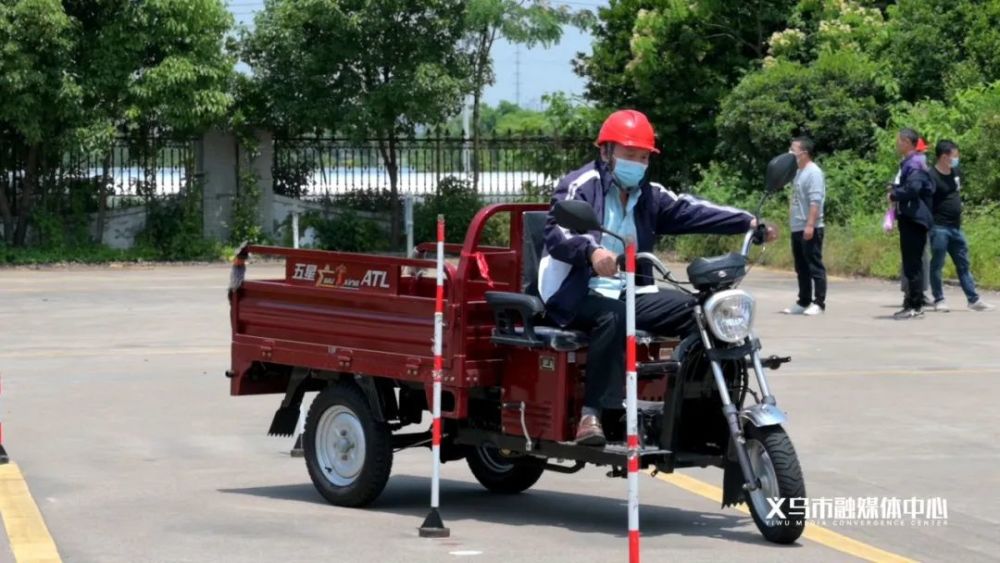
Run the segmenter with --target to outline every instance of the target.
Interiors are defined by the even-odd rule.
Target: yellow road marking
[[[900,563],[916,563],[916,561],[894,553],[886,551],[843,535],[818,525],[807,523],[802,537],[843,553],[865,560],[875,562]],[[669,474],[657,473],[656,478],[720,504],[722,500],[722,489],[687,475],[676,473]],[[734,507],[744,514],[751,514],[744,504]]]
[[[0,511],[13,554],[17,563],[61,563],[61,558],[39,510],[17,465],[13,463],[0,465]]]
[[[877,370],[859,370],[848,368],[839,371],[793,372],[788,367],[787,376],[804,377],[832,377],[855,376],[946,376],[969,375],[984,375],[1000,373],[1000,368],[991,366],[979,368],[937,369],[899,369]],[[768,375],[773,376],[777,371],[771,370]],[[779,376],[787,373],[777,372]]]

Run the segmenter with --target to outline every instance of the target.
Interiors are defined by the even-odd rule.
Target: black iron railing
[[[471,139],[439,132],[397,140],[394,153],[398,170],[397,185],[399,192],[421,195],[434,194],[443,177],[459,177],[475,186],[481,197],[496,200],[516,198],[524,194],[548,190],[560,176],[580,166],[596,155],[592,139],[551,136],[483,136],[475,149]],[[352,139],[332,137],[276,138],[273,175],[275,193],[298,198],[317,198],[332,197],[359,190],[382,190],[390,187],[390,176],[387,165],[388,143],[377,139]]]
[[[90,150],[80,147],[62,149],[57,152],[44,148],[39,159],[37,187],[33,199],[37,202],[59,200],[71,200],[84,207],[84,211],[93,211],[100,207],[100,201],[103,196],[107,209],[142,204],[145,200],[179,193],[194,179],[195,159],[194,141],[153,137],[140,142],[134,139],[118,138],[106,150]],[[25,179],[27,148],[24,143],[18,140],[0,136],[0,190],[16,216]]]

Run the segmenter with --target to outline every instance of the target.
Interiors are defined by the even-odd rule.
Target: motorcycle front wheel
[[[804,480],[795,450],[786,432],[779,426],[758,428],[748,423],[745,429],[747,451],[754,474],[761,481],[758,490],[745,492],[746,501],[757,528],[768,541],[781,544],[794,543],[803,533],[805,522],[804,510],[806,499]],[[792,499],[802,499],[793,504]]]

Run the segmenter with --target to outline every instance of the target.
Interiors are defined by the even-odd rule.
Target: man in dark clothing
[[[943,140],[937,143],[936,152],[937,162],[930,170],[930,175],[935,184],[932,210],[934,222],[930,237],[932,254],[930,274],[930,282],[934,297],[934,307],[936,311],[946,312],[950,310],[945,300],[943,292],[942,271],[947,253],[952,257],[961,286],[966,296],[969,308],[976,311],[991,311],[993,306],[984,302],[977,293],[974,280],[970,270],[967,242],[961,229],[962,207],[961,192],[961,171],[957,168],[959,161],[959,148],[953,141]]]
[[[934,185],[928,173],[925,159],[916,149],[920,137],[916,131],[910,128],[904,128],[898,133],[896,146],[898,154],[902,157],[898,184],[893,185],[889,194],[889,200],[896,203],[904,274],[908,284],[908,291],[903,309],[893,315],[899,320],[923,317],[923,299],[922,290],[923,284],[922,259],[927,242],[928,232],[934,223],[931,210],[933,202]]]
[[[579,445],[602,446],[607,442],[601,424],[602,408],[622,408],[625,366],[626,310],[623,280],[617,276],[616,258],[625,251],[623,243],[598,231],[578,233],[559,226],[550,212],[545,229],[545,247],[539,268],[539,292],[550,320],[589,333],[584,400],[575,440]],[[645,115],[632,109],[614,112],[603,124],[596,143],[600,149],[600,158],[565,176],[558,184],[551,203],[575,199],[589,203],[605,229],[635,239],[638,252],[653,252],[657,236],[688,233],[737,234],[756,227],[756,218],[746,211],[717,205],[686,195],[679,195],[647,179],[647,167],[651,153],[657,152],[653,128]],[[693,315],[696,299],[676,290],[659,290],[652,280],[652,266],[644,262],[637,265],[636,328],[658,334],[681,335],[695,330]],[[769,228],[767,240],[774,240],[776,233]]]

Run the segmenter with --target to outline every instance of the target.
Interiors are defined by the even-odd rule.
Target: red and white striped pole
[[[441,435],[441,404],[443,361],[442,354],[444,303],[444,261],[445,221],[443,215],[438,215],[437,224],[437,279],[434,320],[434,350],[432,424],[432,442],[433,464],[431,487],[431,510],[419,530],[420,537],[442,538],[450,536],[450,530],[444,526],[439,511],[440,455]]]
[[[635,281],[636,261],[636,241],[630,238],[626,244],[626,395],[628,502],[628,517],[629,559],[630,563],[638,563],[640,559],[639,504],[639,446],[637,413],[636,324],[635,311],[636,289]]]
[[[0,464],[5,464],[9,462],[9,457],[3,445],[2,419],[0,419]],[[0,395],[2,395],[2,375],[0,375]],[[1,410],[0,414],[2,414]]]

